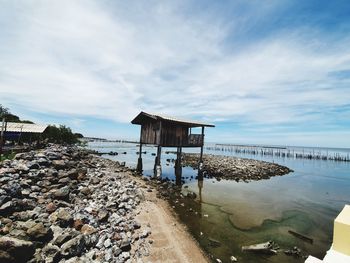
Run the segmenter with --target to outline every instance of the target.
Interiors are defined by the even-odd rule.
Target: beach
[[[137,176],[129,169],[122,166],[118,163],[93,155],[89,151],[75,147],[65,147],[57,145],[50,145],[44,149],[17,154],[13,160],[6,160],[1,165],[0,172],[1,178],[0,231],[0,262],[157,262],[164,262],[165,258],[169,262],[206,262],[206,257],[197,244],[171,211],[165,201],[158,198],[155,189]]]

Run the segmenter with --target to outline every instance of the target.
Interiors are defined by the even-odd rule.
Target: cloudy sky
[[[297,145],[350,147],[350,6],[348,1],[285,1],[281,0],[251,1],[81,1],[70,0],[50,1],[22,1],[0,0],[0,103],[10,108],[13,113],[39,123],[62,123],[85,135],[112,138],[138,139],[139,127],[130,124],[130,120],[142,110],[215,123],[216,128],[207,130],[207,140],[213,142],[256,143],[283,145]]]

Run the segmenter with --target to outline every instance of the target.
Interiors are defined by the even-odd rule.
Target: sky
[[[112,1],[68,0],[54,1],[32,0],[22,1],[0,0],[0,103],[22,118],[40,123],[68,125],[76,132],[89,136],[117,139],[135,139],[139,137],[140,127],[129,123],[140,111],[162,114],[213,123],[217,127],[206,129],[206,140],[210,142],[338,147],[350,148],[350,6],[348,1],[325,1],[319,0],[297,1],[272,0],[192,1]]]

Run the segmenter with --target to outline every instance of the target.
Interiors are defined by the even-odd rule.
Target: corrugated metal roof
[[[206,123],[203,123],[198,121],[190,120],[174,117],[169,116],[161,114],[151,113],[147,113],[142,111],[138,116],[136,116],[132,122],[134,124],[139,124],[137,120],[138,119],[142,116],[146,116],[155,119],[161,119],[169,121],[174,122],[182,123],[190,125],[194,127],[196,126],[200,126],[215,127],[215,125]]]
[[[6,129],[7,132],[13,132],[32,133],[42,133],[46,129],[48,125],[44,125],[34,124],[23,123],[7,122]]]

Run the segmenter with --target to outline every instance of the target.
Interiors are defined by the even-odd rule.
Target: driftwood
[[[302,240],[310,243],[313,244],[313,239],[309,237],[302,234],[296,232],[292,230],[288,230],[289,233],[298,238]]]
[[[277,254],[278,245],[277,245],[272,241],[268,241],[268,242],[251,245],[242,247],[242,251],[246,251],[250,252],[268,254]]]

